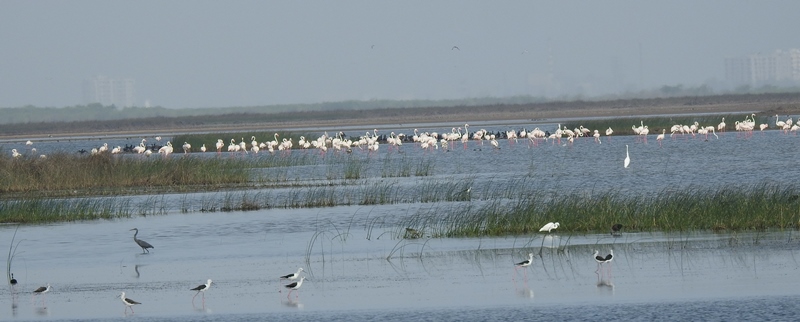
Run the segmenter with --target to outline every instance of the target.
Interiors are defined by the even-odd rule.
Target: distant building
[[[773,53],[767,54],[763,54],[759,53],[746,56],[729,58],[725,58],[725,74],[726,80],[735,85],[747,85],[756,86],[770,84],[792,82],[800,82],[800,49],[791,49],[787,51],[777,50]]]
[[[84,81],[83,92],[85,104],[99,103],[105,106],[114,105],[119,108],[126,107],[130,107],[134,106],[135,98],[135,81],[132,79],[117,79],[100,76],[95,77]]]

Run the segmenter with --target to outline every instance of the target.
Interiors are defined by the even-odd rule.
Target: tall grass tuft
[[[585,233],[598,232],[610,232],[610,227],[616,223],[621,223],[626,231],[683,231],[696,230],[735,231],[777,229],[800,229],[800,189],[796,187],[782,187],[772,184],[760,184],[747,187],[724,188],[714,191],[690,190],[672,191],[666,190],[650,196],[627,196],[614,192],[588,193],[575,193],[564,195],[546,195],[534,194],[511,200],[494,199],[483,205],[465,208],[461,206],[443,211],[428,212],[422,211],[409,219],[402,226],[427,231],[435,236],[455,237],[512,235],[534,233],[547,222],[561,222],[558,231]]]
[[[120,200],[115,198],[101,199],[81,199],[64,200],[54,199],[28,199],[0,201],[0,223],[40,224],[39,223],[103,219],[128,218],[132,216],[129,206],[129,201],[125,199]]]
[[[120,155],[102,154],[90,156],[80,156],[64,153],[53,153],[45,159],[33,158],[11,158],[4,155],[0,157],[0,192],[13,194],[32,193],[42,196],[85,195],[94,194],[118,194],[127,188],[154,187],[172,187],[177,189],[182,186],[203,185],[221,185],[242,184],[248,182],[249,176],[246,170],[250,165],[247,161],[224,159],[183,158],[176,155],[169,158],[156,157],[146,158],[138,156],[131,157]]]

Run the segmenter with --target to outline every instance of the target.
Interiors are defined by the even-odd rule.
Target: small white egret
[[[624,168],[628,168],[628,167],[630,163],[630,159],[628,150],[628,146],[626,143],[626,158],[624,160]]]
[[[557,229],[559,227],[559,223],[557,222],[550,222],[545,225],[539,230],[540,232],[547,231],[548,233],[552,231],[553,229]]]

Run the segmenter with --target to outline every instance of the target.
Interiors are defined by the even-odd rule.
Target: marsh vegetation
[[[311,140],[315,134],[265,131],[174,136],[172,142],[191,142],[194,152],[204,143],[210,152],[145,156],[134,154],[107,154],[83,155],[61,152],[40,159],[31,154],[13,158],[5,151],[0,152],[0,223],[33,223],[120,218],[174,213],[246,211],[275,208],[325,208],[341,206],[423,205],[404,217],[386,221],[396,223],[399,237],[407,227],[433,237],[494,236],[533,233],[550,220],[563,222],[558,231],[580,233],[607,232],[612,224],[623,222],[627,231],[675,231],[696,230],[735,231],[800,228],[799,188],[779,175],[770,180],[750,178],[745,181],[712,177],[711,184],[689,184],[677,189],[675,176],[689,176],[698,179],[712,175],[698,166],[679,164],[685,159],[677,154],[695,155],[709,148],[755,156],[770,146],[794,139],[791,135],[777,134],[759,137],[732,135],[713,142],[684,138],[674,142],[674,150],[636,141],[636,137],[620,135],[614,139],[633,146],[638,169],[620,173],[616,158],[622,143],[592,144],[591,139],[567,144],[526,145],[504,140],[495,148],[481,140],[422,150],[415,141],[394,147],[385,143],[374,150],[354,145],[341,149],[325,150],[298,146],[275,152],[227,152],[227,145],[244,144],[246,151],[257,137],[278,142]],[[714,125],[724,116],[730,125],[740,118],[768,122],[770,117],[728,114],[635,119],[594,120],[563,125],[595,128],[618,127],[620,132],[636,123],[658,128],[678,123]],[[725,163],[735,171],[752,172],[749,163],[729,160],[722,154],[711,158],[711,164]],[[609,187],[601,189],[581,186],[588,177]],[[213,145],[220,138],[229,138],[222,152],[218,153]],[[781,168],[781,158],[791,159],[791,155],[777,155],[774,167]],[[331,147],[331,137],[326,135],[319,141]],[[358,140],[337,132],[335,139]],[[639,180],[652,180],[649,185],[638,184]],[[763,174],[771,173],[773,168],[764,167]],[[739,140],[750,140],[747,145],[739,145]]]

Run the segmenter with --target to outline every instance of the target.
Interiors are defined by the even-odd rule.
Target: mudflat
[[[800,93],[774,93],[768,94],[727,95],[667,98],[597,100],[593,101],[561,101],[521,104],[506,104],[471,106],[443,106],[363,109],[355,110],[342,109],[338,110],[269,113],[269,107],[263,107],[264,113],[219,114],[220,110],[213,110],[217,115],[202,115],[182,117],[130,119],[121,120],[51,123],[26,126],[7,125],[0,129],[0,139],[10,139],[50,136],[55,137],[66,136],[129,135],[159,133],[166,135],[173,133],[218,132],[265,130],[287,130],[301,128],[335,129],[343,126],[404,124],[413,123],[437,123],[450,122],[457,123],[502,120],[526,120],[535,121],[560,118],[601,117],[622,117],[706,113],[730,114],[735,113],[754,113],[761,116],[788,115],[800,114]]]

